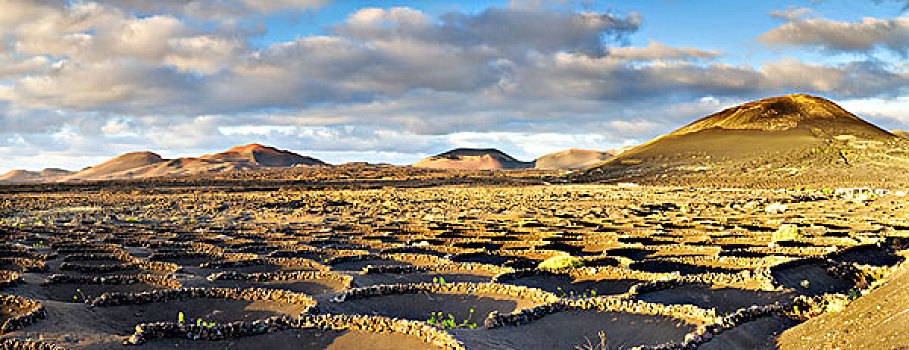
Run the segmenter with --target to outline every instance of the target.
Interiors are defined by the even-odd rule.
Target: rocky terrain
[[[850,197],[818,189],[700,189],[673,187],[555,184],[559,173],[535,171],[449,171],[403,167],[352,164],[333,167],[271,168],[259,170],[103,182],[0,185],[0,285],[4,310],[0,334],[5,348],[46,349],[184,348],[203,349],[358,349],[369,343],[371,348],[479,349],[666,348],[817,348],[820,340],[839,347],[882,339],[896,347],[909,345],[909,338],[899,328],[874,326],[905,320],[905,303],[899,294],[909,255],[909,214],[904,197],[893,195]],[[805,338],[818,331],[870,331],[869,337]],[[861,313],[861,320],[843,325],[842,318]]]

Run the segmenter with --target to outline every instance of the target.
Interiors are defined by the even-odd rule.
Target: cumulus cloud
[[[503,54],[522,54],[530,50],[544,53],[567,50],[596,54],[601,53],[605,39],[618,39],[637,30],[641,23],[641,18],[636,12],[624,17],[608,13],[580,12],[568,12],[520,8],[503,9],[491,8],[477,14],[453,12],[442,15],[437,22],[418,10],[406,8],[378,9],[371,8],[360,10],[351,15],[346,22],[336,27],[336,32],[351,38],[367,41],[392,40],[411,40],[427,43],[445,43],[462,47],[485,47]]]
[[[867,17],[857,22],[844,22],[821,18],[813,18],[805,19],[790,17],[786,23],[761,35],[757,40],[770,45],[798,46],[819,49],[831,52],[859,52],[868,53],[877,48],[883,48],[905,56],[909,53],[909,17],[900,17],[892,19],[882,19]]]
[[[721,53],[714,50],[703,50],[687,47],[672,47],[651,39],[647,46],[643,47],[617,47],[608,49],[609,56],[623,60],[636,61],[671,60],[700,60],[713,59],[719,57]]]
[[[727,106],[767,95],[800,91],[842,99],[889,99],[906,92],[907,68],[872,60],[833,64],[808,63],[792,58],[752,64],[729,64],[722,52],[708,48],[674,47],[655,40],[643,46],[629,46],[625,40],[643,24],[640,15],[577,11],[532,5],[488,9],[472,13],[452,12],[436,16],[412,8],[360,9],[316,36],[301,36],[292,41],[252,44],[251,38],[259,31],[238,18],[287,8],[308,9],[318,7],[323,1],[214,1],[202,0],[66,2],[6,0],[0,13],[0,36],[11,44],[0,50],[0,147],[15,148],[22,154],[86,160],[120,151],[150,149],[172,156],[206,153],[241,143],[262,142],[317,155],[350,157],[355,151],[407,161],[456,146],[496,145],[526,160],[563,147],[606,149],[641,142]],[[789,24],[811,21],[803,11],[795,9],[780,15]],[[219,7],[203,20],[193,12],[208,6]]]
[[[186,91],[192,91],[193,81],[166,67],[154,66],[132,61],[113,60],[96,62],[61,61],[47,74],[21,77],[13,86],[0,87],[0,99],[10,100],[22,105],[38,108],[70,108],[80,110],[109,108],[115,110],[141,110],[145,108],[158,109],[164,107],[159,104],[163,101],[188,103]]]
[[[280,11],[291,10],[310,10],[317,9],[331,2],[330,0],[156,0],[152,1],[144,0],[99,0],[96,2],[130,11],[151,14],[169,13],[183,15],[201,19],[221,19],[225,18],[236,19],[248,17],[254,14],[267,14]]]
[[[841,105],[848,110],[859,115],[873,118],[885,121],[890,121],[884,126],[893,128],[906,129],[909,127],[909,116],[906,112],[909,108],[909,97],[897,97],[893,98],[880,98],[860,99],[844,101]]]
[[[791,7],[784,10],[775,10],[770,12],[770,16],[780,19],[788,21],[796,21],[805,16],[812,13],[814,11],[809,8]]]
[[[859,62],[837,65],[808,64],[794,59],[769,62],[757,68],[746,65],[732,65],[720,63],[700,64],[693,62],[657,62],[631,65],[613,60],[608,57],[596,58],[581,55],[559,54],[518,69],[507,88],[511,93],[550,98],[571,98],[609,100],[663,100],[674,95],[692,98],[705,95],[750,97],[795,90],[826,94],[842,98],[875,96],[881,94],[897,94],[906,91],[905,83],[909,76],[904,72],[890,70],[886,64],[874,61]]]
[[[235,34],[191,25],[171,14],[140,16],[117,7],[91,2],[75,2],[68,5],[45,5],[39,2],[19,2],[13,1],[7,4],[12,11],[0,17],[0,33],[7,33],[12,39],[12,46],[17,55],[45,56],[84,62],[92,62],[121,59],[136,60],[155,65],[169,65],[189,73],[213,73],[222,68],[245,47],[245,42]]]
[[[244,113],[263,109],[298,109],[323,104],[359,104],[404,96],[419,91],[462,93],[467,100],[482,96],[511,102],[532,99],[563,99],[624,101],[636,99],[695,98],[705,95],[752,95],[795,88],[847,97],[868,96],[900,87],[905,75],[873,63],[837,66],[810,65],[792,61],[770,63],[763,67],[739,66],[710,62],[722,56],[718,51],[686,47],[672,47],[653,40],[644,47],[609,47],[639,28],[640,16],[527,8],[492,8],[473,14],[453,12],[434,17],[413,8],[360,9],[322,36],[310,36],[253,50],[243,38],[196,27],[168,14],[140,17],[99,3],[74,3],[64,7],[30,7],[29,15],[44,14],[31,21],[19,16],[12,27],[17,53],[54,57],[59,61],[45,73],[23,76],[0,88],[1,99],[38,108],[67,108],[139,114],[185,113],[190,114]],[[429,132],[448,132],[455,126],[425,118],[409,123]],[[43,22],[44,30],[29,30]]]
[[[39,74],[45,71],[51,67],[51,61],[46,57],[42,56],[38,56],[23,58],[16,58],[8,54],[0,53],[0,80],[19,77],[20,76],[30,74]]]

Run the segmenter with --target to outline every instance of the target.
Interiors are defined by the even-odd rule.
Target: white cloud
[[[200,35],[191,37],[171,38],[166,41],[168,48],[167,53],[163,55],[162,63],[166,65],[172,65],[182,72],[193,72],[205,74],[213,74],[225,68],[237,56],[242,54],[243,43],[233,38],[222,38],[210,35]]]
[[[721,55],[718,51],[710,50],[703,50],[687,47],[678,48],[669,46],[652,39],[646,47],[619,47],[607,49],[610,57],[631,61],[675,60],[695,60],[714,59]]]
[[[46,56],[37,56],[25,58],[15,58],[6,54],[0,53],[0,80],[18,77],[29,74],[39,74],[45,71],[51,67],[51,62]]]
[[[158,105],[163,101],[179,101],[182,96],[181,92],[191,87],[186,80],[168,69],[130,61],[118,60],[93,62],[63,61],[54,69],[44,75],[25,76],[16,81],[16,84],[0,92],[0,97],[22,105],[40,108],[62,108],[83,109],[96,108],[104,106],[117,106],[124,110]]]
[[[904,56],[909,55],[909,17],[900,17],[892,19],[883,19],[867,17],[857,22],[846,22],[836,21],[824,18],[815,18],[803,19],[795,17],[790,17],[787,22],[775,28],[760,36],[758,40],[767,44],[774,45],[800,46],[819,49],[831,52],[870,52],[878,47],[890,50]]]
[[[859,99],[840,102],[842,107],[858,115],[872,118],[880,120],[891,120],[899,123],[901,128],[909,128],[909,101],[909,97],[900,97],[896,98],[885,98]]]

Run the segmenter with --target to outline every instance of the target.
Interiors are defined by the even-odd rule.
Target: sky
[[[455,147],[496,147],[524,161],[567,148],[607,150],[641,143],[707,115],[750,100],[791,93],[807,93],[828,98],[884,129],[909,129],[909,0],[771,0],[753,1],[663,0],[359,1],[335,0],[101,0],[94,1],[0,0],[0,171],[53,167],[78,170],[126,152],[150,150],[168,158],[214,153],[240,144],[261,143],[338,163],[360,161],[408,164]]]

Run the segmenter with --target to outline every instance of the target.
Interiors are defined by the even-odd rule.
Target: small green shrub
[[[797,239],[800,235],[800,230],[797,225],[791,224],[782,224],[772,235],[772,241],[771,245],[775,245],[776,242],[783,241],[792,241]]]
[[[557,287],[558,293],[557,293],[560,298],[583,298],[594,297],[597,295],[597,291],[593,289],[588,289],[582,292],[576,293],[572,291],[565,292],[561,287]]]
[[[562,255],[560,256],[555,256],[547,259],[539,264],[537,268],[540,269],[553,269],[574,268],[578,268],[584,266],[583,262],[577,258],[567,255]]]
[[[474,312],[474,308],[470,308],[468,317],[460,323],[458,323],[453,315],[449,313],[446,317],[442,311],[430,313],[432,316],[427,320],[427,324],[435,326],[440,328],[447,329],[465,328],[474,329],[478,326],[470,321]]]
[[[88,296],[82,292],[80,288],[76,289],[77,294],[73,296],[74,301],[78,302],[87,303],[90,301]]]

